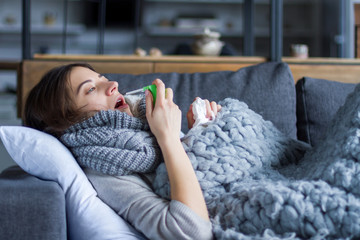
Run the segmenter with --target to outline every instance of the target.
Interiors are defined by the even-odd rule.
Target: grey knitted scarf
[[[161,151],[145,119],[145,100],[142,100],[138,106],[139,117],[135,118],[116,110],[100,111],[90,118],[72,126],[66,130],[60,139],[71,151],[77,160],[80,166],[87,167],[100,172],[111,175],[127,175],[135,172],[140,173],[146,173],[154,171],[162,160],[162,156]]]

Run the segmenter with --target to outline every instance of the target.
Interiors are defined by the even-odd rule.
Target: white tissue
[[[197,127],[196,126],[205,124],[211,122],[215,119],[215,115],[213,111],[211,111],[211,117],[210,119],[206,117],[206,104],[204,100],[200,98],[198,98],[192,103],[192,107],[193,117],[195,121],[193,127]]]

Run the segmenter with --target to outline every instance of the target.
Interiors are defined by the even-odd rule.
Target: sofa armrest
[[[65,198],[63,190],[57,183],[50,181],[45,181],[28,174],[17,166],[8,168],[0,174],[0,239],[67,239],[66,219]]]

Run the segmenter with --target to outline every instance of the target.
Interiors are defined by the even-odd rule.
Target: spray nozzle
[[[151,84],[153,85],[146,86],[142,88],[135,90],[125,93],[125,95],[130,95],[137,94],[143,92],[145,92],[145,90],[149,90],[151,93],[153,97],[153,104],[155,104],[156,100],[156,95],[157,97],[156,90],[157,88],[155,84]]]

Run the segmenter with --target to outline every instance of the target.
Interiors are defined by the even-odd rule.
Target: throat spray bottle
[[[156,90],[157,88],[155,84],[151,84],[153,85],[146,86],[142,88],[135,90],[125,93],[125,96],[130,95],[132,95],[142,93],[146,91],[147,90],[149,90],[151,93],[153,97],[153,104],[155,104],[156,100]]]

